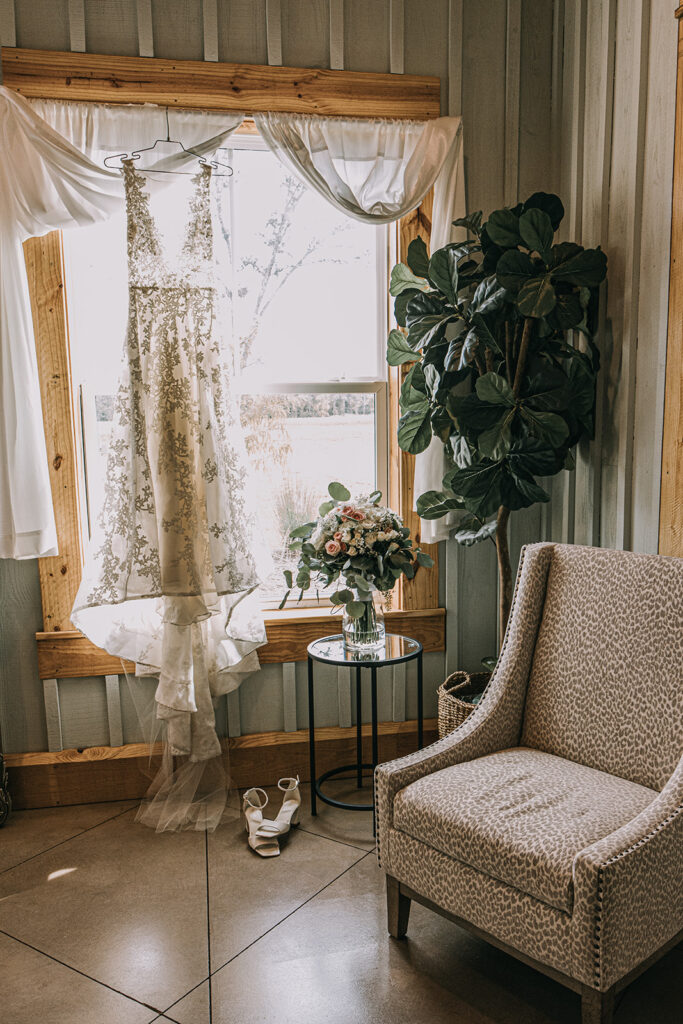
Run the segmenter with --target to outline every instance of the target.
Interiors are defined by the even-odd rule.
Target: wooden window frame
[[[155,58],[125,58],[2,48],[4,84],[27,96],[104,102],[149,102],[205,109],[276,110],[369,116],[435,117],[439,114],[439,80],[435,78],[297,69],[163,61]],[[116,674],[121,671],[122,662],[96,647],[71,625],[70,613],[80,581],[84,555],[81,537],[78,451],[71,382],[67,301],[61,232],[27,240],[24,247],[32,309],[48,459],[60,555],[39,560],[44,629],[37,636],[40,679]],[[438,607],[438,564],[432,570],[420,569],[413,580],[400,583],[396,608],[388,613],[387,624],[392,631],[405,632],[421,641],[426,652],[445,649],[445,609]],[[268,643],[258,651],[263,664],[304,660],[308,642],[330,632],[330,612],[308,609],[265,613]],[[401,371],[389,368],[389,439],[390,499],[418,541],[421,523],[413,510],[413,457],[399,450],[396,439]],[[429,242],[432,196],[430,192],[419,208],[397,224],[397,253],[402,260],[411,240],[419,235]],[[437,546],[428,544],[425,548],[436,560]]]

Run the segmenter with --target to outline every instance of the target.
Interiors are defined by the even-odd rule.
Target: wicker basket
[[[481,694],[489,681],[491,673],[487,672],[470,673],[463,671],[458,671],[450,675],[438,689],[438,727],[439,737],[442,738],[460,726],[475,709],[477,704],[467,699]]]

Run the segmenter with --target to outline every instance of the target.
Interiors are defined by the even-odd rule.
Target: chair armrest
[[[519,743],[526,689],[544,602],[547,578],[553,547],[550,543],[526,546],[522,551],[513,601],[505,637],[498,663],[479,705],[455,731],[437,742],[417,752],[378,766],[375,770],[375,803],[377,822],[377,852],[381,865],[388,869],[388,861],[385,857],[388,833],[393,823],[393,802],[397,792],[424,776],[461,762],[474,759]]]
[[[653,802],[627,824],[577,854],[573,866],[574,890],[574,917],[584,950],[589,936],[592,955],[592,984],[602,992],[653,954],[683,929],[683,758],[668,783]]]

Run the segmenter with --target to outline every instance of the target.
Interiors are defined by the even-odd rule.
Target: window
[[[234,168],[234,175],[214,178],[216,201],[215,237],[220,289],[226,300],[227,338],[237,340],[232,353],[248,448],[251,454],[263,528],[274,559],[274,570],[264,590],[265,604],[278,603],[284,589],[282,570],[293,562],[287,547],[289,530],[316,515],[330,480],[342,480],[355,492],[388,491],[387,379],[384,349],[387,327],[386,277],[389,231],[347,218],[288,172],[252,133],[237,137],[231,149],[221,151],[220,160]],[[85,538],[93,535],[103,494],[107,446],[126,323],[128,301],[124,219],[120,218],[64,235],[73,392],[82,452],[82,529]],[[188,205],[181,200],[190,178],[181,177],[153,199],[158,221],[171,236],[182,231]]]

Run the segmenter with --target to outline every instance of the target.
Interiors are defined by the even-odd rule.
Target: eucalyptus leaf
[[[292,571],[286,568],[283,573],[288,589],[291,590],[293,586]]]
[[[434,560],[426,553],[422,551],[418,551],[416,554],[416,560],[419,565],[426,568],[430,568],[434,566]]]
[[[318,510],[319,516],[323,517],[334,508],[336,502],[332,501],[325,501],[319,506]]]
[[[344,501],[348,501],[351,496],[350,492],[342,483],[334,481],[328,485],[328,493],[335,502]]]
[[[316,525],[315,522],[310,522],[292,530],[289,535],[291,539],[302,538],[307,539],[312,533]]]
[[[350,601],[346,605],[346,614],[355,619],[358,619],[362,617],[365,611],[365,602]]]
[[[421,278],[416,276],[408,266],[403,263],[399,263],[392,268],[389,291],[392,296],[397,296],[407,289],[423,289],[428,286],[427,282]]]
[[[369,500],[371,503],[378,504],[382,497],[382,492],[379,490],[374,490],[369,496]]]
[[[395,329],[390,332],[387,342],[387,363],[392,366],[398,366],[408,362],[414,362],[416,359],[416,352],[409,346],[403,333]]]
[[[291,592],[291,590],[287,590],[278,607],[280,611],[284,608],[289,597]]]

